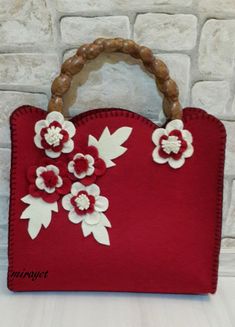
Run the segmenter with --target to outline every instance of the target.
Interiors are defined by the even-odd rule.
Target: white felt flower
[[[38,121],[35,125],[35,133],[34,142],[37,147],[41,149],[44,149],[47,156],[53,158],[57,158],[63,153],[68,153],[72,151],[74,147],[74,143],[72,138],[75,134],[75,128],[72,122],[68,121],[65,121],[63,115],[58,112],[52,112],[47,115],[45,120]]]
[[[185,162],[185,159],[191,157],[193,153],[194,149],[192,143],[193,139],[191,133],[187,130],[183,129],[183,122],[177,119],[171,121],[167,124],[166,128],[159,128],[154,131],[152,135],[152,140],[156,146],[152,154],[153,160],[157,163],[162,164],[167,163],[173,168],[178,168],[182,167]]]
[[[84,186],[82,183],[77,182],[72,185],[71,189],[71,193],[64,196],[62,200],[62,205],[65,210],[69,211],[68,217],[70,221],[76,224],[81,223],[82,230],[85,237],[93,233],[94,238],[101,244],[110,245],[108,233],[106,227],[112,227],[107,217],[103,213],[108,209],[109,203],[107,198],[100,195],[100,189],[96,184],[92,184],[88,186]]]
[[[36,177],[37,175],[35,182],[36,185],[39,190],[43,190],[48,193],[54,193],[56,189],[61,187],[63,183],[62,179],[59,174],[60,173],[58,167],[57,167],[53,165],[48,165],[44,167],[42,166],[41,166],[36,169]]]
[[[68,171],[73,174],[76,178],[81,179],[82,179],[87,176],[91,176],[94,172],[95,168],[94,167],[95,160],[94,159],[91,155],[87,154],[77,153],[73,158],[73,160],[69,162],[68,167]]]

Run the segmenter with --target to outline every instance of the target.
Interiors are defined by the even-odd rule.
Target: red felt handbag
[[[226,136],[223,124],[216,118],[197,108],[186,108],[182,110],[179,103],[177,84],[170,78],[166,64],[154,57],[150,49],[137,45],[133,40],[113,39],[98,39],[91,44],[80,47],[74,56],[64,62],[59,76],[52,83],[52,95],[47,112],[41,109],[26,105],[15,110],[10,118],[12,145],[10,208],[9,227],[9,255],[8,288],[14,291],[113,291],[179,293],[215,293],[217,283],[218,257],[220,248],[225,140]],[[123,52],[141,60],[147,70],[154,75],[158,88],[163,94],[163,108],[168,121],[161,127],[140,115],[124,109],[93,109],[67,120],[63,116],[63,94],[69,89],[73,75],[81,71],[86,61],[96,57],[102,52]]]

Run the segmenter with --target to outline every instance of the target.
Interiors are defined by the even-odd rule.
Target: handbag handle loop
[[[101,52],[120,52],[128,54],[137,59],[141,59],[146,69],[155,76],[156,83],[158,88],[163,94],[163,108],[165,115],[168,119],[182,119],[182,110],[179,101],[179,91],[176,82],[170,78],[168,69],[165,63],[159,59],[155,58],[152,52],[149,48],[137,44],[131,40],[119,38],[110,39],[102,38],[98,38],[92,43],[82,45],[77,51],[75,55],[67,59],[62,65],[60,75],[55,78],[51,87],[51,98],[48,105],[48,111],[58,111],[63,113],[63,101],[62,96],[69,90],[73,76],[80,72],[84,66],[87,60],[95,59]]]

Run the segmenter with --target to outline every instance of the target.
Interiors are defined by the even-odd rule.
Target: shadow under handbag
[[[12,145],[11,184],[9,230],[9,255],[8,288],[14,291],[117,291],[202,294],[216,291],[221,232],[224,157],[226,134],[222,122],[201,109],[189,108],[182,110],[179,102],[177,84],[170,78],[166,64],[154,57],[151,50],[130,40],[100,38],[89,44],[80,47],[75,55],[64,62],[60,74],[52,83],[52,94],[47,113],[41,109],[26,105],[15,110],[10,118]],[[78,115],[69,120],[64,119],[62,97],[70,87],[72,76],[81,71],[86,61],[96,57],[102,52],[124,52],[142,61],[146,69],[154,75],[159,89],[163,94],[163,108],[168,121],[161,127],[140,115],[124,109],[94,109]]]

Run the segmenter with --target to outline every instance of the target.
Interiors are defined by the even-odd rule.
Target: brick
[[[9,202],[9,198],[7,197],[2,197],[1,195],[0,200],[0,248],[4,246],[7,246],[8,240],[8,218]]]
[[[235,122],[231,122],[226,121],[222,122],[224,123],[226,129],[227,135],[226,153],[225,168],[225,174],[229,176],[235,176],[235,136],[234,138],[235,132]]]
[[[235,237],[235,181],[234,179],[232,186],[232,192],[230,204],[228,211],[228,213],[224,224],[223,231],[225,232],[223,232],[226,236],[227,237]]]
[[[10,114],[18,107],[26,104],[45,109],[47,108],[48,99],[46,95],[44,94],[28,93],[22,92],[0,91],[0,132],[1,136],[0,143],[1,146],[9,146],[10,141],[9,118]]]
[[[170,15],[164,14],[146,13],[148,14],[138,15],[134,27],[134,38],[137,43],[140,43],[153,49],[154,50],[188,50],[193,49],[196,43],[197,29],[197,20],[196,16],[192,15],[186,15],[182,14]]]
[[[116,16],[112,17],[110,16],[108,17],[96,17],[92,18],[78,17],[66,17],[61,20],[61,31],[62,41],[67,44],[80,45],[84,43],[88,43],[93,41],[99,37],[117,37],[130,38],[130,27],[129,18],[125,16]]]
[[[198,9],[200,11],[198,12],[207,16],[214,15],[215,17],[219,17],[232,14],[235,14],[235,1],[233,0],[205,0],[199,0]]]
[[[7,226],[8,222],[8,218],[9,202],[9,197],[7,196],[0,196],[0,229],[2,225],[3,226]],[[1,240],[1,236],[0,239],[0,244],[2,244]]]
[[[202,108],[206,110],[207,112],[220,118],[220,117],[224,118],[232,115],[230,107],[229,108],[228,103],[230,96],[230,84],[226,81],[204,81],[195,83],[192,89],[192,106]],[[234,112],[234,118],[235,116],[235,110]]]
[[[10,53],[12,54],[0,54],[0,84],[15,85],[44,86],[49,86],[52,80],[58,72],[59,65],[57,56],[50,54],[32,54],[20,53],[16,54]]]
[[[18,1],[4,1],[3,0],[4,4],[1,3],[0,14],[0,21],[1,19],[0,30],[1,40],[0,47],[7,45],[12,45],[33,44],[43,42],[49,42],[52,38],[52,22],[50,13],[45,0],[32,0],[26,1],[20,0]]]
[[[74,0],[57,0],[57,8],[60,12],[64,12],[73,13],[75,12],[87,14],[92,12],[103,13],[109,12],[113,14],[113,12],[128,11],[137,12],[141,10],[151,11],[152,10],[164,8],[166,9],[172,9],[176,8],[176,9],[188,7],[192,4],[192,0],[144,0],[146,1],[140,0],[132,0],[130,5],[130,2],[125,0],[115,0],[111,1],[107,0],[98,0],[100,1],[92,0],[78,0],[80,1]]]
[[[7,196],[5,195],[9,195],[9,183],[10,165],[10,150],[8,149],[0,149],[0,195]]]
[[[219,78],[229,77],[232,74],[234,65],[235,38],[235,20],[218,20],[212,19],[207,21],[203,27],[200,41],[199,50],[199,69],[202,74],[206,74],[208,77]]]

